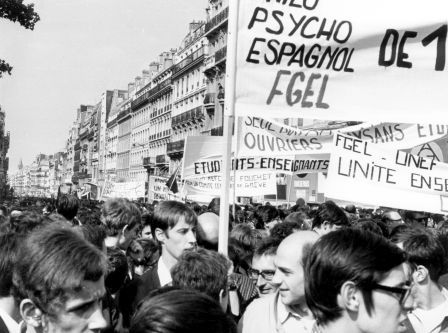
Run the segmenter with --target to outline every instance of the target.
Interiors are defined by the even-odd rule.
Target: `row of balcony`
[[[208,37],[212,35],[217,33],[219,27],[223,26],[225,22],[227,22],[229,12],[229,8],[227,7],[219,13],[207,22],[206,21],[205,28],[205,36]]]
[[[204,57],[205,53],[205,47],[202,47],[189,55],[187,57],[177,64],[173,66],[172,75],[172,79],[173,79],[179,76],[189,69],[193,67],[198,64],[200,64]]]
[[[150,114],[150,118],[151,120],[156,117],[165,113],[172,110],[172,104],[169,104],[165,106],[156,110]]]
[[[129,108],[127,109],[126,109],[118,113],[117,118],[116,116],[117,122],[119,122],[123,119],[130,115],[131,109]]]
[[[169,129],[160,132],[156,134],[150,135],[149,138],[150,141],[154,141],[171,135],[171,130]]]
[[[178,140],[180,141],[171,142],[167,144],[167,154],[168,156],[183,155],[185,143],[185,140]]]
[[[161,83],[156,85],[157,86],[153,88],[133,101],[131,104],[131,109],[134,111],[148,103],[153,98],[158,96],[160,92],[164,90],[166,88],[171,86],[171,78],[165,80],[165,81]]]
[[[172,122],[171,124],[172,128],[188,124],[189,123],[194,123],[200,121],[204,119],[204,115],[202,110],[202,106],[200,106],[193,109],[178,115],[172,118]]]

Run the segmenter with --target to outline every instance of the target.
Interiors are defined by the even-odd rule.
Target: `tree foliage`
[[[34,4],[23,4],[23,0],[0,0],[0,18],[4,18],[13,22],[17,22],[21,25],[27,29],[33,30],[35,25],[40,19],[39,15],[34,11]],[[11,74],[12,67],[8,63],[1,59],[0,60],[0,78],[6,73]]]

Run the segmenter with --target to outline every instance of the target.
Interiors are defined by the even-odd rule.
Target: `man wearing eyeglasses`
[[[279,242],[278,240],[268,237],[263,240],[257,247],[254,252],[251,266],[248,271],[249,276],[256,285],[259,296],[264,297],[276,292],[279,286],[273,284],[272,281],[276,269],[274,261]]]
[[[444,266],[445,251],[441,243],[433,234],[426,230],[419,228],[408,230],[398,236],[397,243],[400,247],[404,249],[408,255],[408,260],[413,269],[412,276],[413,285],[412,292],[415,309],[408,316],[412,329],[408,332],[423,333],[431,333],[448,332],[448,291],[439,284],[439,278],[442,273]]]
[[[393,333],[405,331],[406,314],[412,307],[412,301],[410,285],[411,283],[405,261],[407,256],[403,251],[382,237],[366,231],[347,228],[335,231],[323,236],[315,243],[306,259],[305,266],[305,289],[306,301],[316,320],[313,333],[349,332],[354,333]]]
[[[309,332],[313,326],[314,321],[311,314],[308,309],[305,300],[304,283],[303,260],[312,244],[318,239],[317,233],[310,231],[298,231],[285,238],[280,244],[277,250],[274,261],[275,267],[275,272],[270,283],[279,289],[277,292],[254,301],[250,304],[239,323],[239,331],[245,333],[294,333]]]
[[[415,227],[427,227],[429,217],[428,216],[428,215],[423,212],[415,211],[405,211],[404,216],[405,223]]]

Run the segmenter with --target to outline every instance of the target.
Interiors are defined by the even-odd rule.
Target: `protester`
[[[412,330],[416,333],[430,332],[434,333],[439,332],[446,332],[448,329],[448,290],[442,287],[439,283],[439,279],[444,269],[446,254],[444,248],[436,236],[424,229],[417,227],[402,233],[398,236],[397,243],[408,254],[408,260],[412,267],[412,285],[411,290],[414,301],[415,308],[407,315],[412,326]]]
[[[249,277],[253,280],[256,285],[259,297],[263,297],[276,292],[279,286],[273,284],[272,280],[276,269],[274,262],[277,249],[280,243],[279,239],[269,238],[262,240],[255,250],[252,260],[252,264],[248,271]]]
[[[11,292],[13,281],[13,271],[19,259],[18,251],[21,240],[21,235],[14,233],[7,233],[0,236],[0,332],[5,333],[20,333],[19,325],[21,318],[18,304],[14,300],[13,296]]]
[[[253,301],[248,307],[239,324],[239,331],[245,333],[282,332],[286,333],[310,331],[314,322],[305,302],[303,263],[302,263],[307,253],[307,249],[319,238],[316,233],[309,231],[299,231],[292,234],[283,240],[278,247],[274,262],[276,268],[275,273],[272,279],[272,284],[278,286],[278,292]]]
[[[161,255],[156,265],[141,276],[130,283],[123,292],[120,301],[120,308],[124,316],[124,326],[128,325],[130,317],[139,302],[153,290],[172,283],[172,279],[170,271],[184,251],[195,248],[196,246],[196,232],[197,218],[193,211],[186,205],[180,202],[174,201],[163,201],[158,204],[154,211],[152,227],[153,237],[159,242],[161,249]]]
[[[405,262],[406,256],[404,252],[381,237],[370,232],[354,229],[342,229],[327,234],[321,237],[313,247],[305,261],[305,287],[306,301],[316,320],[316,324],[312,331],[322,333],[333,332],[394,333],[404,329],[404,323],[406,319],[406,312],[412,308],[412,301],[410,285],[411,282]]]
[[[214,213],[210,212],[206,212],[198,216],[197,235],[197,239],[198,245],[204,248],[213,250],[218,251],[219,223],[219,216]]]
[[[49,226],[33,231],[21,246],[18,260],[14,269],[13,282],[13,290],[15,299],[19,306],[22,319],[29,330],[39,332],[85,332],[105,329],[107,324],[102,314],[101,300],[105,294],[104,281],[104,276],[106,272],[106,258],[99,250],[82,238],[82,236],[67,227]]]
[[[343,210],[339,207],[332,201],[327,201],[320,205],[315,214],[312,224],[312,229],[320,235],[323,235],[343,227],[348,227],[350,224],[348,219],[346,215]]]
[[[171,270],[173,280],[172,285],[183,289],[191,290],[195,290],[206,294],[219,302],[224,310],[227,310],[228,300],[228,289],[227,291],[229,269],[231,265],[229,261],[223,255],[213,251],[200,248],[195,251],[185,251]]]
[[[171,290],[159,293],[152,297],[145,299],[139,308],[131,323],[129,333],[232,333],[236,333],[236,328],[234,324],[231,320],[224,312],[216,301],[205,294],[189,290]]]
[[[101,211],[101,221],[105,224],[107,231],[106,246],[111,247],[116,246],[125,251],[132,240],[133,240],[137,237],[141,223],[141,214],[137,206],[128,200],[121,198],[116,198],[114,199],[110,199],[103,204]]]

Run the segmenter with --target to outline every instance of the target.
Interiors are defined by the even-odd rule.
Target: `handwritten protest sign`
[[[149,181],[149,200],[167,200],[169,199],[168,192],[168,188],[166,185],[168,178],[166,177],[154,176],[150,176]]]
[[[237,116],[251,115],[268,118],[276,117],[280,118],[295,117],[315,119],[384,121],[418,123],[436,123],[446,118],[446,88],[448,84],[448,69],[446,65],[446,50],[448,6],[446,0],[428,0],[424,4],[418,1],[396,0],[359,1],[355,0],[303,0],[275,1],[245,0],[239,2],[235,110]]]
[[[310,130],[293,128],[275,121],[257,117],[244,117],[240,125],[238,149],[240,156],[273,156],[297,154],[327,154],[331,152],[334,133],[341,132],[383,147],[387,149],[406,149],[448,136],[448,125],[416,124],[388,123],[373,124],[365,123],[358,125],[345,127],[335,130]]]
[[[329,163],[329,154],[315,154],[311,155],[305,154],[294,156],[282,156],[278,157],[270,156],[245,157],[231,158],[231,170],[242,171],[252,170],[253,171],[259,170],[261,172],[275,172],[291,174],[304,173],[310,173],[326,171]],[[218,174],[222,173],[222,158],[216,146],[222,144],[222,140],[217,140],[212,137],[200,136],[196,137],[188,137],[185,146],[185,154],[182,174],[184,179],[201,177]]]
[[[120,198],[118,197],[126,198],[131,200],[135,200],[139,198],[145,198],[145,182],[127,182],[119,183],[107,181],[102,193],[102,199],[115,198]]]
[[[448,214],[448,164],[436,162],[432,159],[416,156],[402,151],[392,152],[383,150],[369,142],[341,134],[336,134],[334,140],[334,148],[331,157],[326,184],[326,197],[369,204],[373,204],[412,210],[416,209],[434,213]]]
[[[236,177],[236,185],[235,190],[236,196],[255,196],[273,194],[277,194],[276,177],[275,173],[269,172],[260,172],[237,172],[236,176],[231,176],[230,190],[234,187]],[[198,178],[185,179],[184,190],[184,195],[198,195],[203,194],[218,195],[223,183],[221,175],[215,175],[213,176],[206,176]]]

